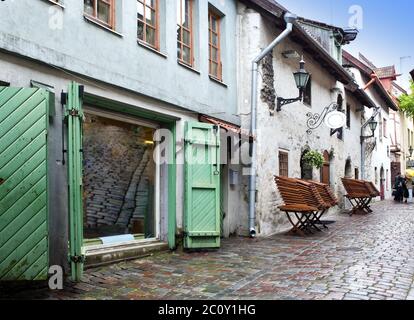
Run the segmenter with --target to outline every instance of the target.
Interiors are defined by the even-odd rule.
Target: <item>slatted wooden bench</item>
[[[373,212],[370,206],[370,204],[374,198],[379,196],[380,194],[373,183],[371,182],[360,180],[345,178],[343,178],[342,181],[347,194],[345,197],[349,200],[353,208],[350,212],[351,216],[358,213],[371,213]]]
[[[316,188],[319,194],[322,198],[325,203],[329,205],[329,209],[334,207],[338,205],[339,204],[339,200],[338,199],[333,192],[329,185],[313,181],[309,181],[309,183],[313,184]],[[318,222],[323,225],[324,228],[327,228],[326,224],[320,221],[320,220],[325,212],[321,212],[320,216],[319,217]]]
[[[337,202],[331,191],[327,190],[326,185],[311,182],[302,180],[283,177],[275,177],[275,181],[284,202],[284,205],[278,208],[283,212],[285,212],[289,221],[293,227],[290,232],[293,234],[305,235],[307,233],[312,233],[312,230],[322,231],[318,228],[317,224],[322,224],[321,219],[322,215]],[[296,217],[296,223],[294,220]]]

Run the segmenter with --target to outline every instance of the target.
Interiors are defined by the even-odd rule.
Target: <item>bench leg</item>
[[[298,222],[296,223],[294,223],[289,213],[290,212],[285,212],[289,221],[293,227],[289,232],[288,234],[292,234],[294,235],[298,234],[301,236],[305,236],[304,232],[300,229],[300,227],[302,224],[302,220],[298,218]],[[297,215],[296,211],[294,214],[297,216]]]
[[[349,214],[351,216],[357,212],[358,204],[356,199],[353,199],[348,197],[348,199],[351,205],[352,205],[352,209]]]
[[[318,212],[313,213],[313,224],[315,228],[319,231],[323,231],[315,225],[317,224],[318,223],[323,226],[324,229],[328,229],[328,227],[323,223],[322,223],[321,219],[324,214],[326,211],[325,209],[323,212],[317,213]]]

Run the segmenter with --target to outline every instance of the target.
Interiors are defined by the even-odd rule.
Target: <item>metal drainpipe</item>
[[[293,28],[293,22],[297,20],[297,16],[287,12],[284,17],[287,24],[286,29],[266,48],[252,61],[252,67],[251,100],[251,133],[254,137],[257,127],[257,101],[258,97],[257,90],[258,66],[265,56],[270,52],[292,32]],[[256,162],[257,150],[256,141],[253,141],[252,150],[252,167],[249,185],[249,234],[251,238],[256,237],[256,214],[255,210],[256,200]]]

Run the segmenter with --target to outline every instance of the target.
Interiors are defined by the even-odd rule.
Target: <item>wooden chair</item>
[[[362,212],[363,213],[371,213],[373,212],[370,206],[372,199],[378,196],[379,192],[372,183],[365,181],[346,178],[342,178],[342,182],[347,193],[346,197],[350,202],[353,208],[350,213],[351,217],[354,214]]]
[[[289,221],[293,227],[290,232],[294,234],[305,235],[305,233],[312,233],[312,229],[315,230],[322,231],[316,226],[325,211],[330,208],[330,204],[326,203],[320,195],[316,186],[309,182],[297,179],[282,177],[275,177],[275,181],[284,202],[284,205],[278,208],[283,212],[285,212]],[[296,217],[297,221],[296,223],[292,218],[292,216]]]
[[[309,181],[309,183],[313,184],[316,188],[319,194],[325,203],[329,205],[329,209],[338,205],[339,201],[333,192],[329,185],[313,181]],[[323,225],[324,228],[327,228],[326,224],[325,224],[320,220],[325,212],[326,212],[326,209],[323,213],[322,211],[320,215],[318,218],[318,222]]]

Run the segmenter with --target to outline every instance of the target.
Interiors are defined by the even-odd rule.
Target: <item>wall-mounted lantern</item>
[[[413,146],[410,146],[409,149],[409,158],[413,158],[412,157],[414,151]]]
[[[376,122],[374,115],[373,118],[372,116],[368,122],[368,125],[372,132],[373,133],[369,136],[361,136],[361,141],[365,140],[366,139],[371,138],[375,136],[375,132],[377,128],[378,124],[377,120]]]
[[[299,97],[290,99],[286,99],[282,98],[281,97],[277,98],[277,112],[281,112],[282,106],[296,102],[302,100],[304,90],[306,87],[310,77],[310,75],[305,69],[305,62],[302,56],[302,60],[300,62],[300,66],[299,71],[298,71],[293,74],[297,88],[299,89]]]

